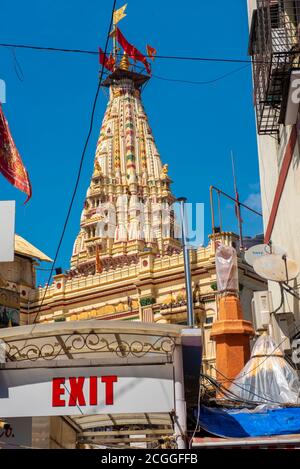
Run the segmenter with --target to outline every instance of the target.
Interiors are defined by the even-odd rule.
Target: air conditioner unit
[[[273,309],[271,292],[267,291],[257,291],[253,293],[252,305],[252,315],[255,328],[257,331],[262,330],[267,330],[270,319],[270,314]]]

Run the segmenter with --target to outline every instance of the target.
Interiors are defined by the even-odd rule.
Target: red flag
[[[112,54],[111,53],[107,60],[106,65],[107,68],[112,71],[114,70],[115,62],[115,60]]]
[[[109,70],[113,72],[114,71],[114,67],[115,61],[111,54],[109,58],[108,58],[101,48],[99,48],[99,63]]]
[[[146,69],[148,74],[151,74],[151,67],[145,56],[134,46],[128,42],[119,29],[120,28],[116,28],[116,38],[118,42],[131,59],[139,61],[143,63]]]
[[[31,185],[27,171],[24,165],[11,135],[7,121],[5,117],[0,102],[0,171],[7,180],[17,188],[27,194],[26,204],[31,197],[32,193]]]
[[[148,55],[150,59],[154,61],[155,57],[156,53],[157,55],[157,50],[149,45],[148,44],[146,45],[147,55]]]

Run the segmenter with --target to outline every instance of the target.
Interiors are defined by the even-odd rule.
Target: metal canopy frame
[[[161,356],[166,362],[171,362],[176,343],[180,343],[180,337],[183,326],[163,325],[136,323],[136,327],[132,327],[132,323],[90,320],[88,321],[70,321],[61,323],[39,324],[32,326],[21,326],[17,328],[10,328],[0,331],[0,339],[2,343],[2,347],[5,351],[7,362],[23,362],[25,366],[36,361],[41,366],[43,361],[46,367],[49,362],[63,360],[91,360],[118,361],[120,365],[134,359],[139,360],[146,356],[148,361]]]
[[[6,353],[6,362],[0,365],[1,369],[13,369],[65,367],[139,365],[148,365],[170,363],[174,362],[174,354],[176,345],[180,345],[182,332],[187,326],[156,324],[136,322],[87,320],[45,324],[38,324],[0,330],[0,340]],[[78,433],[78,446],[95,447],[99,446],[131,448],[135,445],[148,444],[153,447],[159,446],[161,442],[169,440],[175,445],[174,429],[176,417],[168,413],[137,414],[78,415],[61,417],[73,425]]]
[[[114,446],[131,447],[136,443],[149,443],[154,445],[158,445],[160,440],[173,439],[174,431],[173,415],[166,413],[154,413],[148,414],[122,414],[91,416],[72,416],[71,419],[75,425],[81,429],[78,435],[78,443],[88,445]]]

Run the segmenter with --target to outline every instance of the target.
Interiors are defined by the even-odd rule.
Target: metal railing
[[[253,58],[254,97],[256,109],[258,134],[278,134],[280,125],[284,122],[285,107],[291,71],[300,68],[300,49],[299,45],[300,19],[300,0],[257,0],[257,10],[253,12],[249,51]]]

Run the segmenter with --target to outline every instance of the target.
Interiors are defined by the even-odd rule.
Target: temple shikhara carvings
[[[173,212],[169,208],[175,200],[171,192],[167,164],[163,165],[141,100],[141,89],[149,77],[129,71],[129,59],[125,54],[116,70],[102,84],[109,87],[109,100],[101,128],[96,150],[94,169],[90,185],[88,189],[81,218],[80,231],[75,243],[71,263],[72,274],[94,273],[102,269],[116,268],[139,263],[139,253],[146,249],[162,257],[180,252],[180,243],[174,237],[174,221]]]

